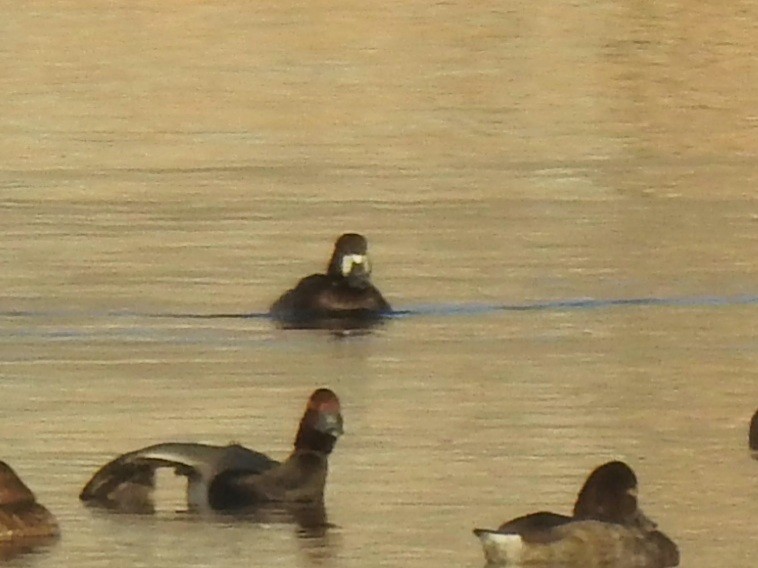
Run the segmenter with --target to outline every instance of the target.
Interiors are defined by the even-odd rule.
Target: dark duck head
[[[575,519],[590,519],[638,527],[647,531],[655,529],[656,524],[645,516],[638,506],[637,495],[638,487],[636,475],[628,465],[620,461],[611,461],[600,466],[591,472],[579,493],[574,508],[573,515]]]
[[[296,450],[312,451],[327,454],[331,453],[337,440],[343,433],[343,418],[341,414],[340,402],[336,394],[328,388],[318,388],[310,397],[299,426],[294,445]]]
[[[347,233],[340,236],[335,243],[334,250],[327,268],[327,273],[331,278],[344,279],[352,287],[362,289],[370,286],[371,265],[367,250],[368,244],[366,238],[359,234],[353,233]]]

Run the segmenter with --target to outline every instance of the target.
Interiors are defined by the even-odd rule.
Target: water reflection
[[[334,336],[339,337],[368,334],[374,329],[384,324],[391,314],[378,316],[371,314],[353,314],[353,315],[329,317],[321,317],[298,321],[284,321],[276,322],[281,329],[298,330],[324,330],[332,333]]]
[[[7,561],[23,555],[36,554],[43,554],[49,551],[57,541],[58,537],[39,537],[30,539],[26,539],[16,542],[10,542],[0,543],[0,560]]]
[[[296,533],[301,550],[310,561],[315,564],[321,564],[333,558],[338,550],[338,537],[334,532],[335,526],[328,521],[327,511],[324,502],[312,504],[272,504],[253,508],[247,511],[227,515],[243,521],[269,525],[284,524],[293,524],[297,529]]]
[[[223,513],[225,518],[264,524],[294,524],[298,529],[297,533],[299,537],[308,539],[323,538],[334,525],[329,523],[325,504],[322,502],[311,504],[285,503],[263,505],[232,513]]]
[[[138,512],[104,508],[100,506],[86,505],[96,522],[101,523],[118,519],[125,521],[119,525],[118,531],[139,531],[150,519],[160,534],[162,524],[178,522],[199,525],[206,524],[212,530],[218,529],[225,531],[240,529],[244,531],[246,527],[256,525],[262,528],[292,525],[301,552],[312,563],[318,565],[334,557],[340,549],[339,528],[329,522],[325,504],[321,502],[310,504],[282,503],[272,503],[231,511],[202,511],[183,508],[168,512],[164,510],[152,511],[145,510]],[[224,541],[223,537],[219,536],[219,540]]]

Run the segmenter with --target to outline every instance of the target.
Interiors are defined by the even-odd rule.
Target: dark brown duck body
[[[391,307],[371,281],[371,265],[367,250],[368,245],[364,236],[354,233],[346,233],[339,237],[335,243],[334,249],[325,274],[313,274],[300,280],[295,287],[287,291],[272,304],[269,313],[273,318],[289,327],[331,327],[341,322],[369,323],[381,320],[382,316],[391,312]]]
[[[754,414],[751,420],[749,430],[749,448],[755,452],[758,452],[758,409]],[[758,458],[758,453],[754,456]]]
[[[543,512],[522,516],[502,524],[497,530],[475,529],[474,534],[480,539],[486,559],[489,563],[502,564],[579,567],[586,568],[600,567],[629,568],[663,568],[679,565],[679,549],[666,535],[656,529],[656,524],[646,517],[637,504],[637,479],[631,468],[622,462],[614,461],[602,465],[591,472],[577,497],[572,516]]]
[[[45,507],[38,503],[32,491],[23,483],[10,466],[0,460],[0,545],[25,541],[46,541],[55,537],[60,533],[56,519]]]
[[[189,509],[202,510],[227,510],[251,507],[273,502],[311,504],[322,503],[328,470],[328,457],[342,431],[343,423],[338,397],[328,389],[318,389],[310,397],[299,426],[293,450],[286,460],[279,462],[263,454],[238,445],[218,446],[190,443],[168,443],[155,445],[119,456],[99,469],[81,491],[80,498],[86,502],[124,511],[153,512],[152,491],[155,484],[155,470],[162,467],[172,468],[176,473],[187,477],[187,500]]]

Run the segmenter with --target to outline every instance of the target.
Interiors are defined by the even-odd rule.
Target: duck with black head
[[[54,516],[42,505],[37,502],[33,493],[23,482],[10,466],[4,462],[0,460],[0,557],[7,557],[12,556],[21,549],[25,549],[50,542],[58,536],[59,532],[58,524]]]
[[[522,516],[504,523],[497,530],[475,529],[474,533],[480,540],[488,563],[506,565],[564,566],[568,568],[663,568],[679,565],[679,549],[666,535],[656,529],[656,524],[645,516],[637,503],[637,477],[629,466],[621,461],[612,461],[598,467],[589,475],[577,497],[572,517],[545,511]]]
[[[337,239],[325,273],[313,274],[300,280],[295,287],[282,294],[272,305],[269,312],[274,319],[288,327],[318,327],[329,328],[347,326],[365,327],[365,325],[381,321],[382,316],[391,313],[391,307],[371,281],[372,268],[368,252],[368,244],[365,237],[356,233],[345,233]]]
[[[328,467],[328,458],[343,430],[343,419],[338,398],[334,392],[324,387],[313,392],[308,401],[297,431],[293,450],[287,459],[281,462],[237,444],[218,446],[195,443],[161,443],[124,454],[107,463],[98,470],[81,491],[80,499],[85,502],[123,511],[149,513],[154,511],[152,495],[155,484],[155,471],[161,467],[173,468],[177,474],[187,477],[187,502],[189,510],[232,510],[274,503],[322,506]]]

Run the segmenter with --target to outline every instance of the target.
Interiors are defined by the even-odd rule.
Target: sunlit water
[[[482,566],[483,558],[470,529],[543,508],[567,513],[587,471],[605,460],[623,458],[638,472],[642,507],[680,546],[684,567],[755,567],[758,464],[747,451],[747,425],[758,404],[758,146],[755,5],[740,2],[728,10],[702,4],[530,3],[191,3],[4,3],[0,95],[0,206],[2,210],[0,356],[2,454],[60,520],[64,538],[51,549],[12,561],[20,565],[91,568],[110,566]],[[280,458],[287,456],[307,395],[323,384],[341,396],[347,428],[331,460],[327,494],[328,530],[322,535],[303,534],[295,525],[187,515],[175,491],[155,518],[102,513],[82,507],[76,494],[98,466],[120,452],[164,440],[237,441]],[[301,276],[324,268],[335,236],[350,229],[369,236],[376,284],[400,314],[369,334],[341,337],[320,331],[281,331],[260,314]]]

